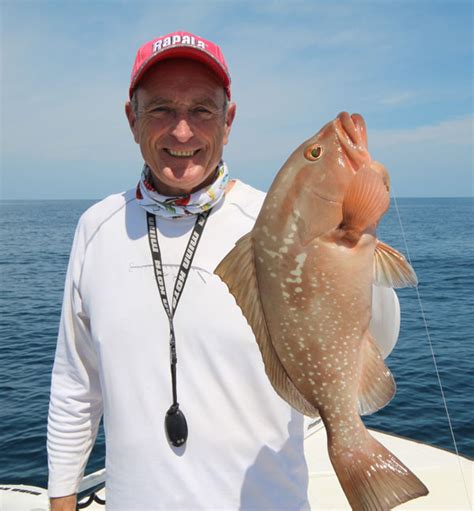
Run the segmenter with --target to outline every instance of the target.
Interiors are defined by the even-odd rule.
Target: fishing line
[[[415,288],[423,322],[431,353],[432,358],[436,373],[441,394],[449,426],[450,431],[456,454],[465,489],[469,502],[469,494],[460,459],[454,432],[442,383],[430,334],[419,290],[419,283]],[[408,262],[413,267],[409,251],[406,237],[402,222],[397,200],[392,185],[393,195],[392,195],[403,239]]]

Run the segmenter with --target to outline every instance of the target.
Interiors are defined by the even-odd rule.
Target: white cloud
[[[392,130],[380,130],[370,134],[370,143],[379,148],[384,148],[390,146],[397,146],[402,149],[408,145],[422,145],[436,146],[437,153],[441,153],[447,146],[471,146],[473,141],[473,136],[474,118],[471,116],[459,118],[451,119],[428,125],[424,125],[412,128]]]
[[[401,92],[394,94],[389,95],[382,97],[378,100],[381,105],[385,105],[394,106],[404,104],[413,100],[418,97],[418,94],[413,91],[404,91],[406,92]]]
[[[470,116],[407,129],[369,131],[369,144],[372,156],[385,164],[390,173],[393,186],[393,193],[399,196],[473,196],[473,155],[472,150],[473,118]]]

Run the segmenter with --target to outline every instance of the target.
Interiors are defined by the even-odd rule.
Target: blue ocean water
[[[56,342],[65,273],[75,226],[80,214],[95,201],[6,201],[1,203],[0,220],[0,482],[47,486],[47,464],[45,444],[50,377]],[[413,265],[420,281],[419,291],[459,453],[474,457],[474,402],[473,351],[474,283],[473,264],[474,258],[473,199],[397,199],[403,232],[394,203],[378,230],[379,238],[405,253],[405,239]],[[397,381],[397,394],[388,406],[364,420],[370,427],[395,433],[452,450],[454,447],[416,290],[404,289],[398,291],[402,312],[402,325],[399,340],[387,362]],[[101,430],[89,462],[88,472],[101,468],[104,463],[104,438]]]

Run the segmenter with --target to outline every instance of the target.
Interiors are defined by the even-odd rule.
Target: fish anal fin
[[[214,272],[228,287],[252,329],[261,352],[266,372],[271,383],[278,394],[299,412],[311,417],[319,416],[319,411],[305,399],[290,380],[273,346],[268,330],[260,298],[255,267],[252,237],[252,231],[238,240],[235,246],[218,265]]]
[[[363,339],[360,351],[362,359],[358,392],[358,411],[360,415],[367,415],[375,412],[383,407],[395,396],[396,384],[390,371],[385,364],[378,348],[371,334],[367,331]]]
[[[414,270],[403,255],[393,248],[377,239],[374,257],[374,284],[381,286],[394,288],[411,287],[416,287],[418,283],[417,277]]]
[[[357,171],[350,184],[344,197],[342,209],[343,209],[343,219],[340,228],[347,230],[349,232],[357,232],[361,233],[371,226],[375,226],[389,207],[390,201],[389,194],[382,178],[379,173],[369,167],[371,166],[364,165]]]
[[[330,458],[342,488],[352,509],[357,510],[374,511],[389,510],[403,503],[428,494],[428,490],[415,474],[408,469],[398,458],[367,432],[364,439],[358,448],[348,449],[329,449]]]

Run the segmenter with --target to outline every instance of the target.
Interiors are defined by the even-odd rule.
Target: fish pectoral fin
[[[309,403],[296,388],[288,376],[274,348],[268,330],[260,297],[254,260],[254,255],[252,239],[252,231],[238,240],[235,246],[218,265],[214,272],[228,287],[253,331],[262,355],[266,373],[273,387],[279,395],[299,412],[311,417],[319,416],[318,410]]]
[[[414,270],[403,255],[393,248],[377,239],[374,256],[374,284],[381,286],[394,288],[411,287],[416,287],[418,283],[417,277]]]
[[[373,160],[372,161],[370,165],[370,166],[375,172],[379,174],[383,181],[384,185],[386,188],[389,193],[390,191],[390,177],[388,172],[384,165],[377,161]]]
[[[387,367],[373,338],[368,330],[362,342],[361,351],[362,361],[359,384],[358,395],[358,410],[360,415],[366,415],[371,414],[382,408],[395,396],[396,384],[390,371]]]
[[[343,200],[342,209],[343,220],[339,228],[345,230],[354,238],[354,233],[359,233],[359,237],[368,228],[377,225],[384,213],[388,210],[390,202],[389,194],[383,179],[378,172],[364,164],[356,173],[347,190]]]

